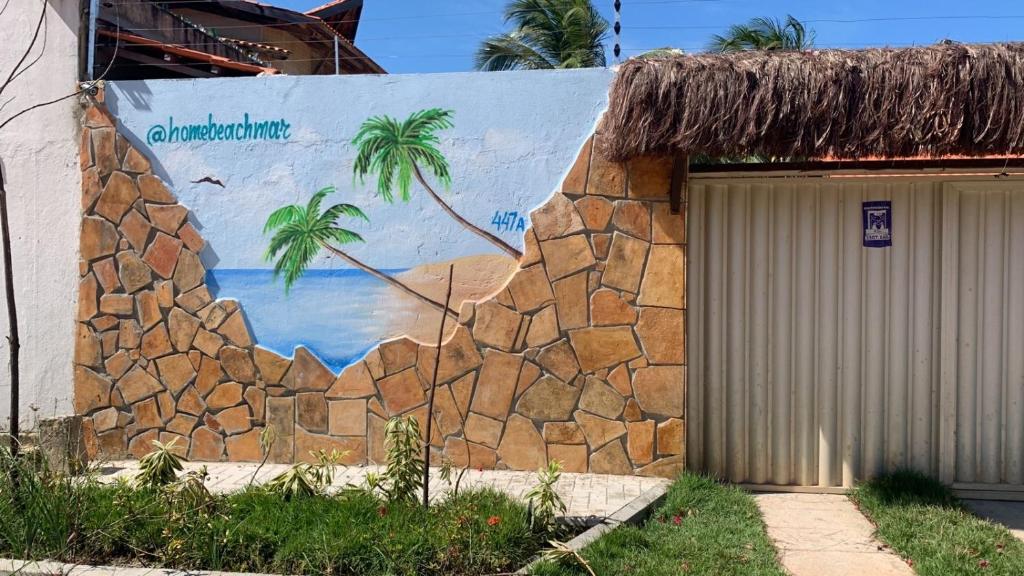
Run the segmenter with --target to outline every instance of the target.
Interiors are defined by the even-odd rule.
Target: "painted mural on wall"
[[[673,212],[669,200],[671,158],[641,158],[619,164],[603,159],[599,124],[610,73],[593,71],[393,77],[287,78],[115,83],[85,105],[81,146],[82,204],[74,403],[92,453],[108,458],[145,455],[154,441],[171,442],[192,460],[293,462],[321,449],[341,451],[348,464],[383,462],[385,423],[394,416],[413,416],[426,429],[428,390],[436,377],[436,401],[430,447],[459,467],[533,470],[557,459],[567,471],[672,476],[683,466],[685,351],[685,212]],[[455,300],[446,310],[443,300],[449,266],[455,264]],[[440,319],[449,327],[440,351],[433,344]],[[270,427],[277,439],[267,453],[259,438]]]
[[[517,265],[529,212],[551,195],[604,108],[610,75],[606,70],[495,77],[469,74],[394,77],[280,78],[193,82],[120,82],[109,85],[107,102],[129,140],[153,160],[154,169],[187,208],[208,244],[202,256],[215,297],[243,301],[257,344],[289,357],[297,346],[307,347],[337,373],[380,342],[406,334],[423,342],[435,339],[449,263],[456,268],[451,316],[456,316],[462,301],[479,299],[499,289]]]

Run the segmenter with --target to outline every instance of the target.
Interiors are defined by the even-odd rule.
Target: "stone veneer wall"
[[[673,475],[684,465],[685,218],[669,212],[670,162],[645,158],[623,166],[602,160],[591,137],[563,183],[562,190],[534,212],[520,268],[498,294],[484,302],[463,304],[455,333],[441,348],[432,446],[461,466],[533,470],[556,458],[568,471],[625,474]],[[337,377],[303,347],[290,360],[254,345],[239,303],[211,298],[199,253],[205,243],[174,196],[151,171],[150,162],[117,133],[113,120],[100,102],[88,107],[82,134],[81,167],[83,171],[80,286],[75,363],[75,411],[85,417],[86,442],[93,457],[140,457],[151,449],[150,440],[176,441],[180,450],[194,460],[258,461],[262,456],[258,438],[263,426],[273,424],[278,437],[269,458],[277,462],[301,461],[317,448],[348,450],[347,463],[382,462],[384,424],[391,415],[413,414],[423,423],[436,349],[405,338],[386,342]]]

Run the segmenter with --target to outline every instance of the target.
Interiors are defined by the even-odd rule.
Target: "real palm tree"
[[[609,25],[589,0],[513,0],[506,6],[504,22],[513,24],[513,31],[486,38],[478,50],[476,56],[476,66],[478,70],[491,71],[522,69],[545,69],[602,67],[606,65],[604,43]]]
[[[427,169],[446,188],[450,186],[451,176],[447,160],[437,147],[439,140],[436,131],[453,127],[451,120],[452,111],[434,108],[415,112],[402,122],[388,116],[375,116],[364,122],[352,142],[359,149],[353,168],[355,176],[363,183],[369,174],[377,174],[377,193],[385,202],[394,203],[396,188],[402,201],[407,203],[411,198],[411,185],[414,178],[446,213],[470,231],[480,236],[517,259],[521,256],[521,252],[496,236],[474,225],[453,210],[440,196],[426,180],[421,167]]]
[[[772,18],[763,17],[750,19],[749,23],[731,26],[725,35],[714,35],[708,47],[711,52],[730,52],[752,50],[804,50],[813,46],[815,32],[807,30],[804,24],[791,15],[787,15],[785,22]]]
[[[334,205],[321,212],[321,205],[325,197],[337,190],[332,185],[317,191],[305,206],[295,204],[282,207],[272,213],[265,224],[264,233],[274,232],[264,257],[269,261],[277,260],[274,267],[275,278],[283,275],[286,292],[302,276],[321,249],[326,250],[356,267],[439,310],[457,317],[456,312],[412,289],[393,277],[367,265],[335,246],[365,241],[358,233],[338,226],[337,221],[343,216],[369,221],[366,216],[357,206],[342,203]]]

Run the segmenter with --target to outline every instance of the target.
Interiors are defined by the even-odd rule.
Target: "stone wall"
[[[670,160],[642,159],[623,166],[601,160],[590,138],[559,191],[533,214],[520,267],[501,291],[486,301],[463,304],[455,332],[440,349],[432,446],[462,467],[535,469],[556,458],[568,471],[627,474],[672,475],[684,465],[685,216],[669,212]],[[348,463],[380,462],[384,459],[383,428],[388,417],[411,413],[424,424],[428,389],[437,349],[405,338],[386,342],[336,376],[303,347],[290,360],[253,344],[242,306],[232,300],[212,300],[199,254],[204,242],[171,192],[151,172],[149,161],[120,136],[100,103],[87,109],[81,151],[83,176],[80,283],[75,376],[75,411],[83,417],[90,451],[103,457],[140,456],[150,450],[150,439],[177,440],[177,447],[194,460],[256,461],[262,457],[258,437],[264,425],[273,425],[278,437],[269,458],[283,463],[309,458],[310,449],[346,450]]]

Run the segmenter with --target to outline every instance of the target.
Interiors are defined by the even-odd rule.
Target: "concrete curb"
[[[6,559],[0,558],[0,576],[273,576],[260,574],[211,571],[184,571],[165,568],[95,566],[79,564],[68,564],[50,561],[30,561]]]
[[[566,543],[569,548],[577,552],[623,524],[638,524],[647,519],[655,507],[661,504],[665,498],[670,485],[664,485],[649,489],[611,515]],[[541,561],[541,557],[537,556],[524,567],[516,571],[515,574],[528,574],[531,569]]]

